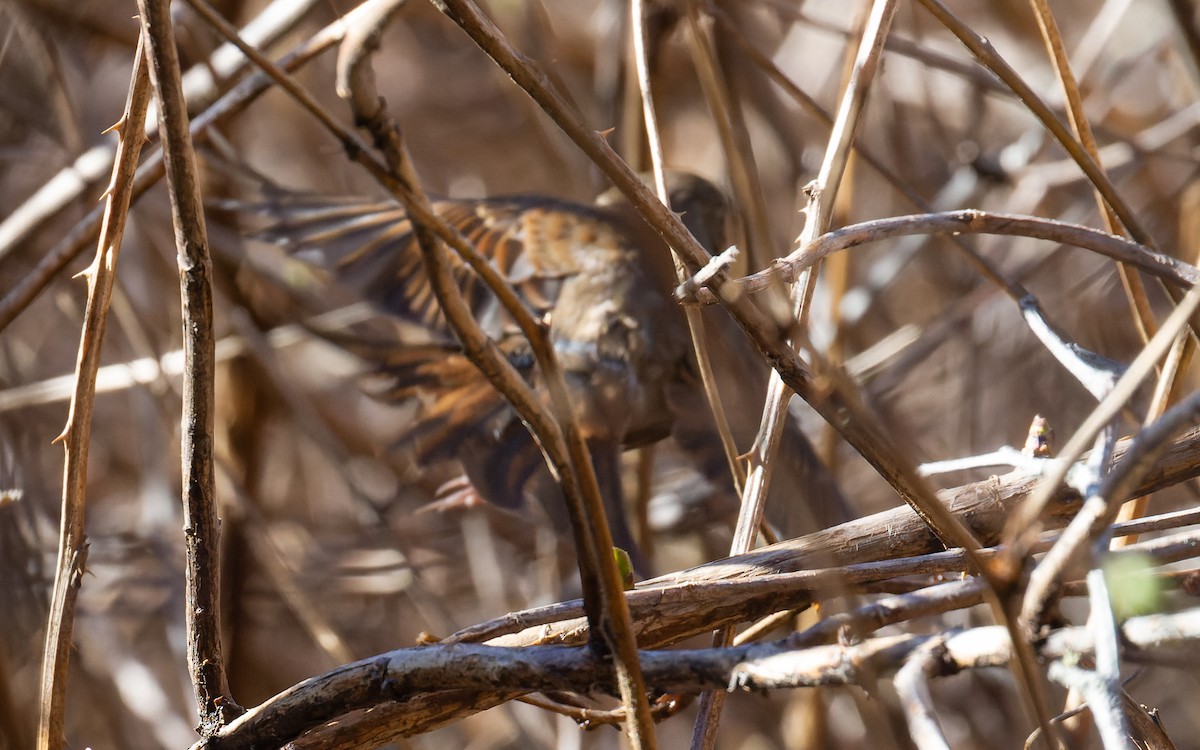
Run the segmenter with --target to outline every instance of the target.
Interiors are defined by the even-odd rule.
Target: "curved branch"
[[[724,294],[753,294],[780,283],[792,283],[806,269],[835,252],[878,241],[917,234],[981,234],[1017,236],[1046,240],[1081,248],[1135,266],[1156,277],[1183,287],[1190,287],[1200,282],[1200,271],[1197,267],[1127,239],[1081,225],[1030,216],[987,212],[973,209],[901,216],[864,222],[826,233],[781,259],[774,261],[767,269],[733,281],[723,290]],[[715,304],[718,300],[711,290],[691,280],[677,288],[676,295],[683,303]]]

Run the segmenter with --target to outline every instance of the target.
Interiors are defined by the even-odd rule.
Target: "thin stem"
[[[66,427],[57,440],[63,443],[65,453],[60,537],[57,564],[44,646],[39,702],[40,711],[37,736],[38,750],[56,750],[64,745],[63,727],[69,662],[77,596],[83,577],[87,555],[85,528],[87,465],[97,375],[125,221],[131,197],[134,176],[143,143],[142,134],[151,91],[148,67],[143,48],[143,39],[139,37],[127,101],[121,120],[110,129],[118,134],[113,171],[105,202],[100,237],[94,260],[84,274],[89,287],[76,365],[75,382]]]

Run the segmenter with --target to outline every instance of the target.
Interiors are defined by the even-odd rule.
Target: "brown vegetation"
[[[1200,35],[1190,3],[802,3],[773,0],[313,2],[240,3],[22,0],[0,6],[0,738],[0,748],[632,747],[805,748],[1196,747],[1195,477],[1200,475],[1200,408],[1193,357],[1200,316],[1196,170]],[[622,456],[627,511],[655,576],[624,592],[604,524],[605,470],[549,329],[520,305],[529,293],[485,268],[449,213],[428,199],[537,194],[585,204],[612,188],[664,268],[671,246],[687,279],[675,292],[714,377],[688,381],[727,417],[729,461],[704,416],[711,453],[702,467],[681,423],[672,439]],[[531,430],[559,481],[529,484],[542,502],[434,504],[470,457],[422,456],[406,438],[419,412],[414,401],[380,398],[378,362],[430,343],[429,322],[364,312],[356,289],[247,232],[244,208],[276,189],[397,201],[412,222],[413,254],[466,358],[486,372],[456,393],[495,386]],[[739,213],[737,251],[710,262],[708,250],[635,173],[665,167],[697,173],[727,188]],[[464,264],[478,268],[521,341],[521,361],[458,292]],[[608,448],[646,441],[605,433]]]

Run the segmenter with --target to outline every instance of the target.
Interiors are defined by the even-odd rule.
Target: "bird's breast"
[[[679,311],[649,283],[627,257],[619,263],[608,263],[591,274],[575,276],[564,284],[551,320],[551,339],[581,427],[592,435],[624,440],[629,434],[667,434],[671,421],[665,393],[669,381],[679,373],[687,356],[686,326]]]

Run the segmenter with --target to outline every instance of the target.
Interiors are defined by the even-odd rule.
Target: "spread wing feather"
[[[250,206],[250,210],[271,217],[271,223],[256,233],[259,238],[287,247],[290,251],[335,273],[341,282],[390,313],[418,322],[437,332],[448,333],[445,320],[433,294],[411,226],[402,208],[389,201],[368,202],[319,196],[283,196],[267,203]],[[533,197],[479,201],[438,201],[433,209],[510,280],[527,306],[538,315],[553,308],[562,280],[581,271],[570,250],[572,243],[613,232],[598,212],[574,204]],[[457,254],[450,252],[448,260],[452,273],[485,332],[499,341],[511,322],[502,314],[492,293]]]
[[[422,406],[419,420],[404,437],[418,448],[418,458],[424,461],[461,456],[464,446],[474,445],[500,486],[492,494],[519,497],[521,485],[541,462],[534,445],[500,396],[455,345],[425,271],[423,258],[404,210],[394,202],[278,192],[266,202],[239,208],[268,218],[270,223],[255,232],[256,237],[284,247],[292,254],[329,270],[342,285],[388,312],[426,327],[438,342],[430,345],[406,345],[382,355],[376,348],[364,355],[392,379],[382,396],[391,399],[417,398]],[[525,305],[538,316],[553,309],[564,281],[582,270],[573,249],[603,243],[623,248],[625,240],[601,212],[585,206],[538,197],[466,201],[437,201],[433,209],[511,282]],[[499,344],[519,370],[532,377],[532,364],[527,345],[488,288],[453,250],[447,256],[452,273],[483,330]],[[514,460],[510,467],[499,473],[506,456]]]

